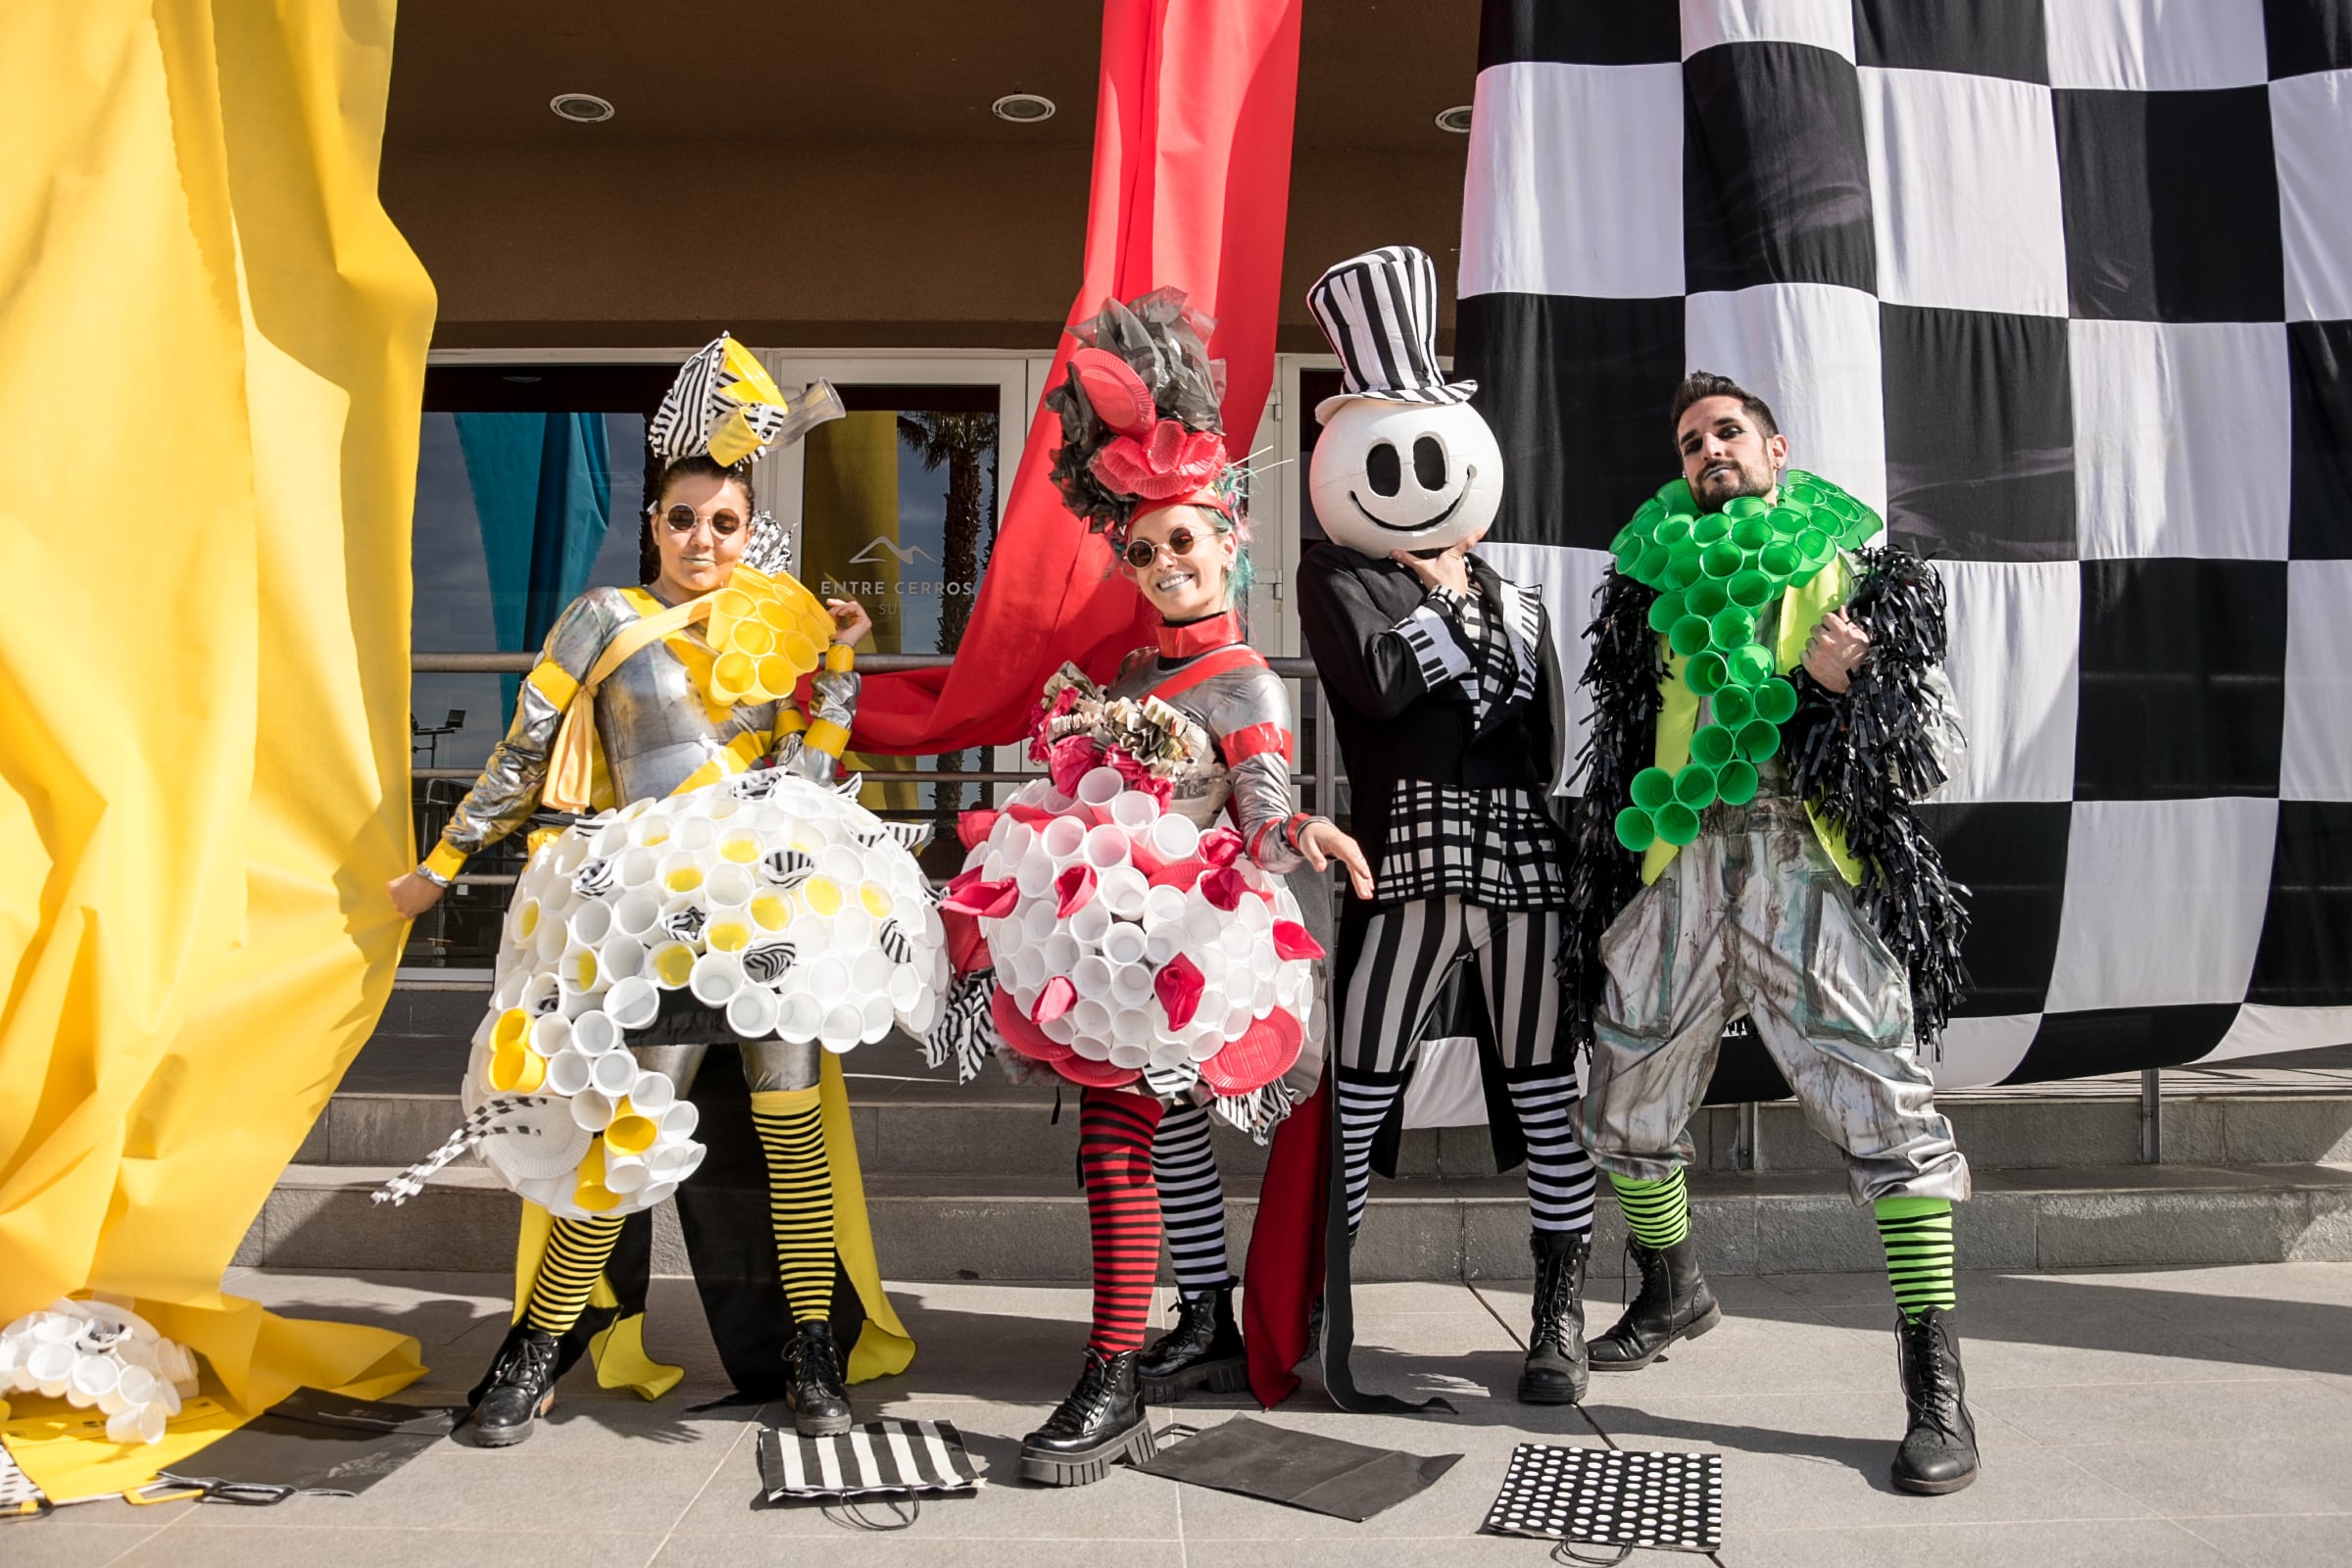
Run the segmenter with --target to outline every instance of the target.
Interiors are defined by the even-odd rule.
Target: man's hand
[[[1306,825],[1298,835],[1299,848],[1311,867],[1318,872],[1325,871],[1334,858],[1347,868],[1350,882],[1358,898],[1368,900],[1373,896],[1374,884],[1368,863],[1361,848],[1353,838],[1329,821],[1319,820]]]
[[[1483,526],[1432,558],[1424,559],[1405,549],[1391,552],[1390,559],[1407,567],[1430,588],[1445,588],[1458,595],[1467,596],[1470,591],[1470,578],[1465,558],[1483,538],[1487,530]]]
[[[1870,649],[1870,639],[1866,632],[1836,611],[1825,615],[1809,637],[1802,662],[1804,668],[1823,686],[1835,694],[1843,694],[1850,688],[1851,676]]]
[[[434,906],[447,890],[415,870],[391,881],[386,887],[392,906],[405,919],[414,920]]]

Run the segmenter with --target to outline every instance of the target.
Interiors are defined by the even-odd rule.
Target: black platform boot
[[[1901,1381],[1908,1409],[1908,1428],[1892,1464],[1892,1480],[1897,1489],[1936,1495],[1962,1490],[1974,1480],[1979,1466],[1973,1424],[1964,1403],[1964,1375],[1950,1309],[1931,1307],[1898,1321],[1898,1339]]]
[[[1647,1366],[1670,1343],[1706,1334],[1721,1321],[1722,1311],[1698,1268],[1694,1240],[1687,1238],[1665,1250],[1652,1250],[1633,1241],[1628,1248],[1642,1277],[1640,1293],[1611,1331],[1591,1343],[1591,1366],[1593,1371],[1629,1371]]]
[[[811,1320],[800,1323],[795,1337],[783,1351],[787,1375],[786,1402],[793,1411],[796,1430],[801,1436],[819,1437],[846,1434],[853,1422],[853,1409],[847,1394],[840,1362],[827,1321]]]
[[[1591,1247],[1591,1233],[1532,1232],[1531,1245],[1537,1266],[1529,1348],[1518,1389],[1521,1402],[1544,1404],[1581,1403],[1589,1384],[1589,1356],[1584,1335],[1584,1291]]]
[[[1152,1458],[1156,1447],[1142,1405],[1137,1371],[1140,1352],[1128,1351],[1106,1356],[1090,1346],[1086,1352],[1085,1368],[1076,1386],[1041,1428],[1024,1438],[1018,1460],[1021,1478],[1058,1487],[1086,1485],[1102,1480],[1115,1461]]]
[[[509,1330],[482,1384],[477,1389],[471,1415],[476,1445],[486,1447],[511,1446],[528,1439],[536,1421],[552,1407],[559,1369],[559,1343],[553,1336],[519,1321]]]
[[[1204,1385],[1211,1393],[1239,1393],[1248,1388],[1248,1371],[1242,1337],[1232,1311],[1232,1282],[1212,1291],[1179,1300],[1177,1325],[1148,1349],[1137,1364],[1142,1397],[1146,1403],[1168,1404],[1178,1402],[1190,1392]]]

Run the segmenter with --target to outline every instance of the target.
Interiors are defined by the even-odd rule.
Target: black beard
[[[1705,480],[1693,482],[1690,487],[1694,498],[1711,511],[1719,511],[1729,500],[1746,496],[1767,497],[1773,488],[1773,475],[1768,472],[1759,480],[1742,468],[1737,468],[1735,477],[1714,482],[1729,486],[1717,494]]]

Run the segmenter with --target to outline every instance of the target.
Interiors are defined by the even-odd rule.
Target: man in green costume
[[[1697,1266],[1683,1171],[1693,1151],[1686,1127],[1706,1090],[1724,1026],[1745,1015],[1818,1130],[1844,1151],[1855,1200],[1874,1204],[1894,1291],[1908,1429],[1892,1465],[1897,1487],[1939,1494],[1967,1486],[1978,1467],[1955,1333],[1951,1204],[1970,1196],[1970,1173],[1919,1058],[1966,979],[1958,956],[1966,915],[1909,807],[1944,781],[1963,744],[1941,663],[1945,631],[1940,585],[1921,561],[1896,547],[1867,548],[1880,519],[1828,480],[1787,468],[1788,444],[1764,401],[1724,376],[1695,372],[1679,386],[1672,409],[1682,472],[1621,531],[1591,637],[1595,734],[1587,754],[1575,856],[1568,979],[1575,1027],[1592,1046],[1582,1115],[1585,1144],[1618,1190],[1642,1286],[1621,1322],[1591,1346],[1593,1372],[1639,1370],[1674,1341],[1707,1332],[1722,1314]]]

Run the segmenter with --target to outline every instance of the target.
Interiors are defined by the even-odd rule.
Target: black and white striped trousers
[[[1368,1197],[1371,1148],[1379,1127],[1398,1096],[1434,994],[1452,964],[1466,954],[1476,969],[1504,1065],[1505,1084],[1526,1138],[1531,1224],[1536,1231],[1580,1232],[1591,1229],[1595,1175],[1575,1128],[1581,1087],[1578,1060],[1561,1028],[1557,956],[1563,920],[1558,910],[1497,910],[1448,896],[1376,908],[1341,986],[1335,1064],[1350,1231],[1359,1225]]]

